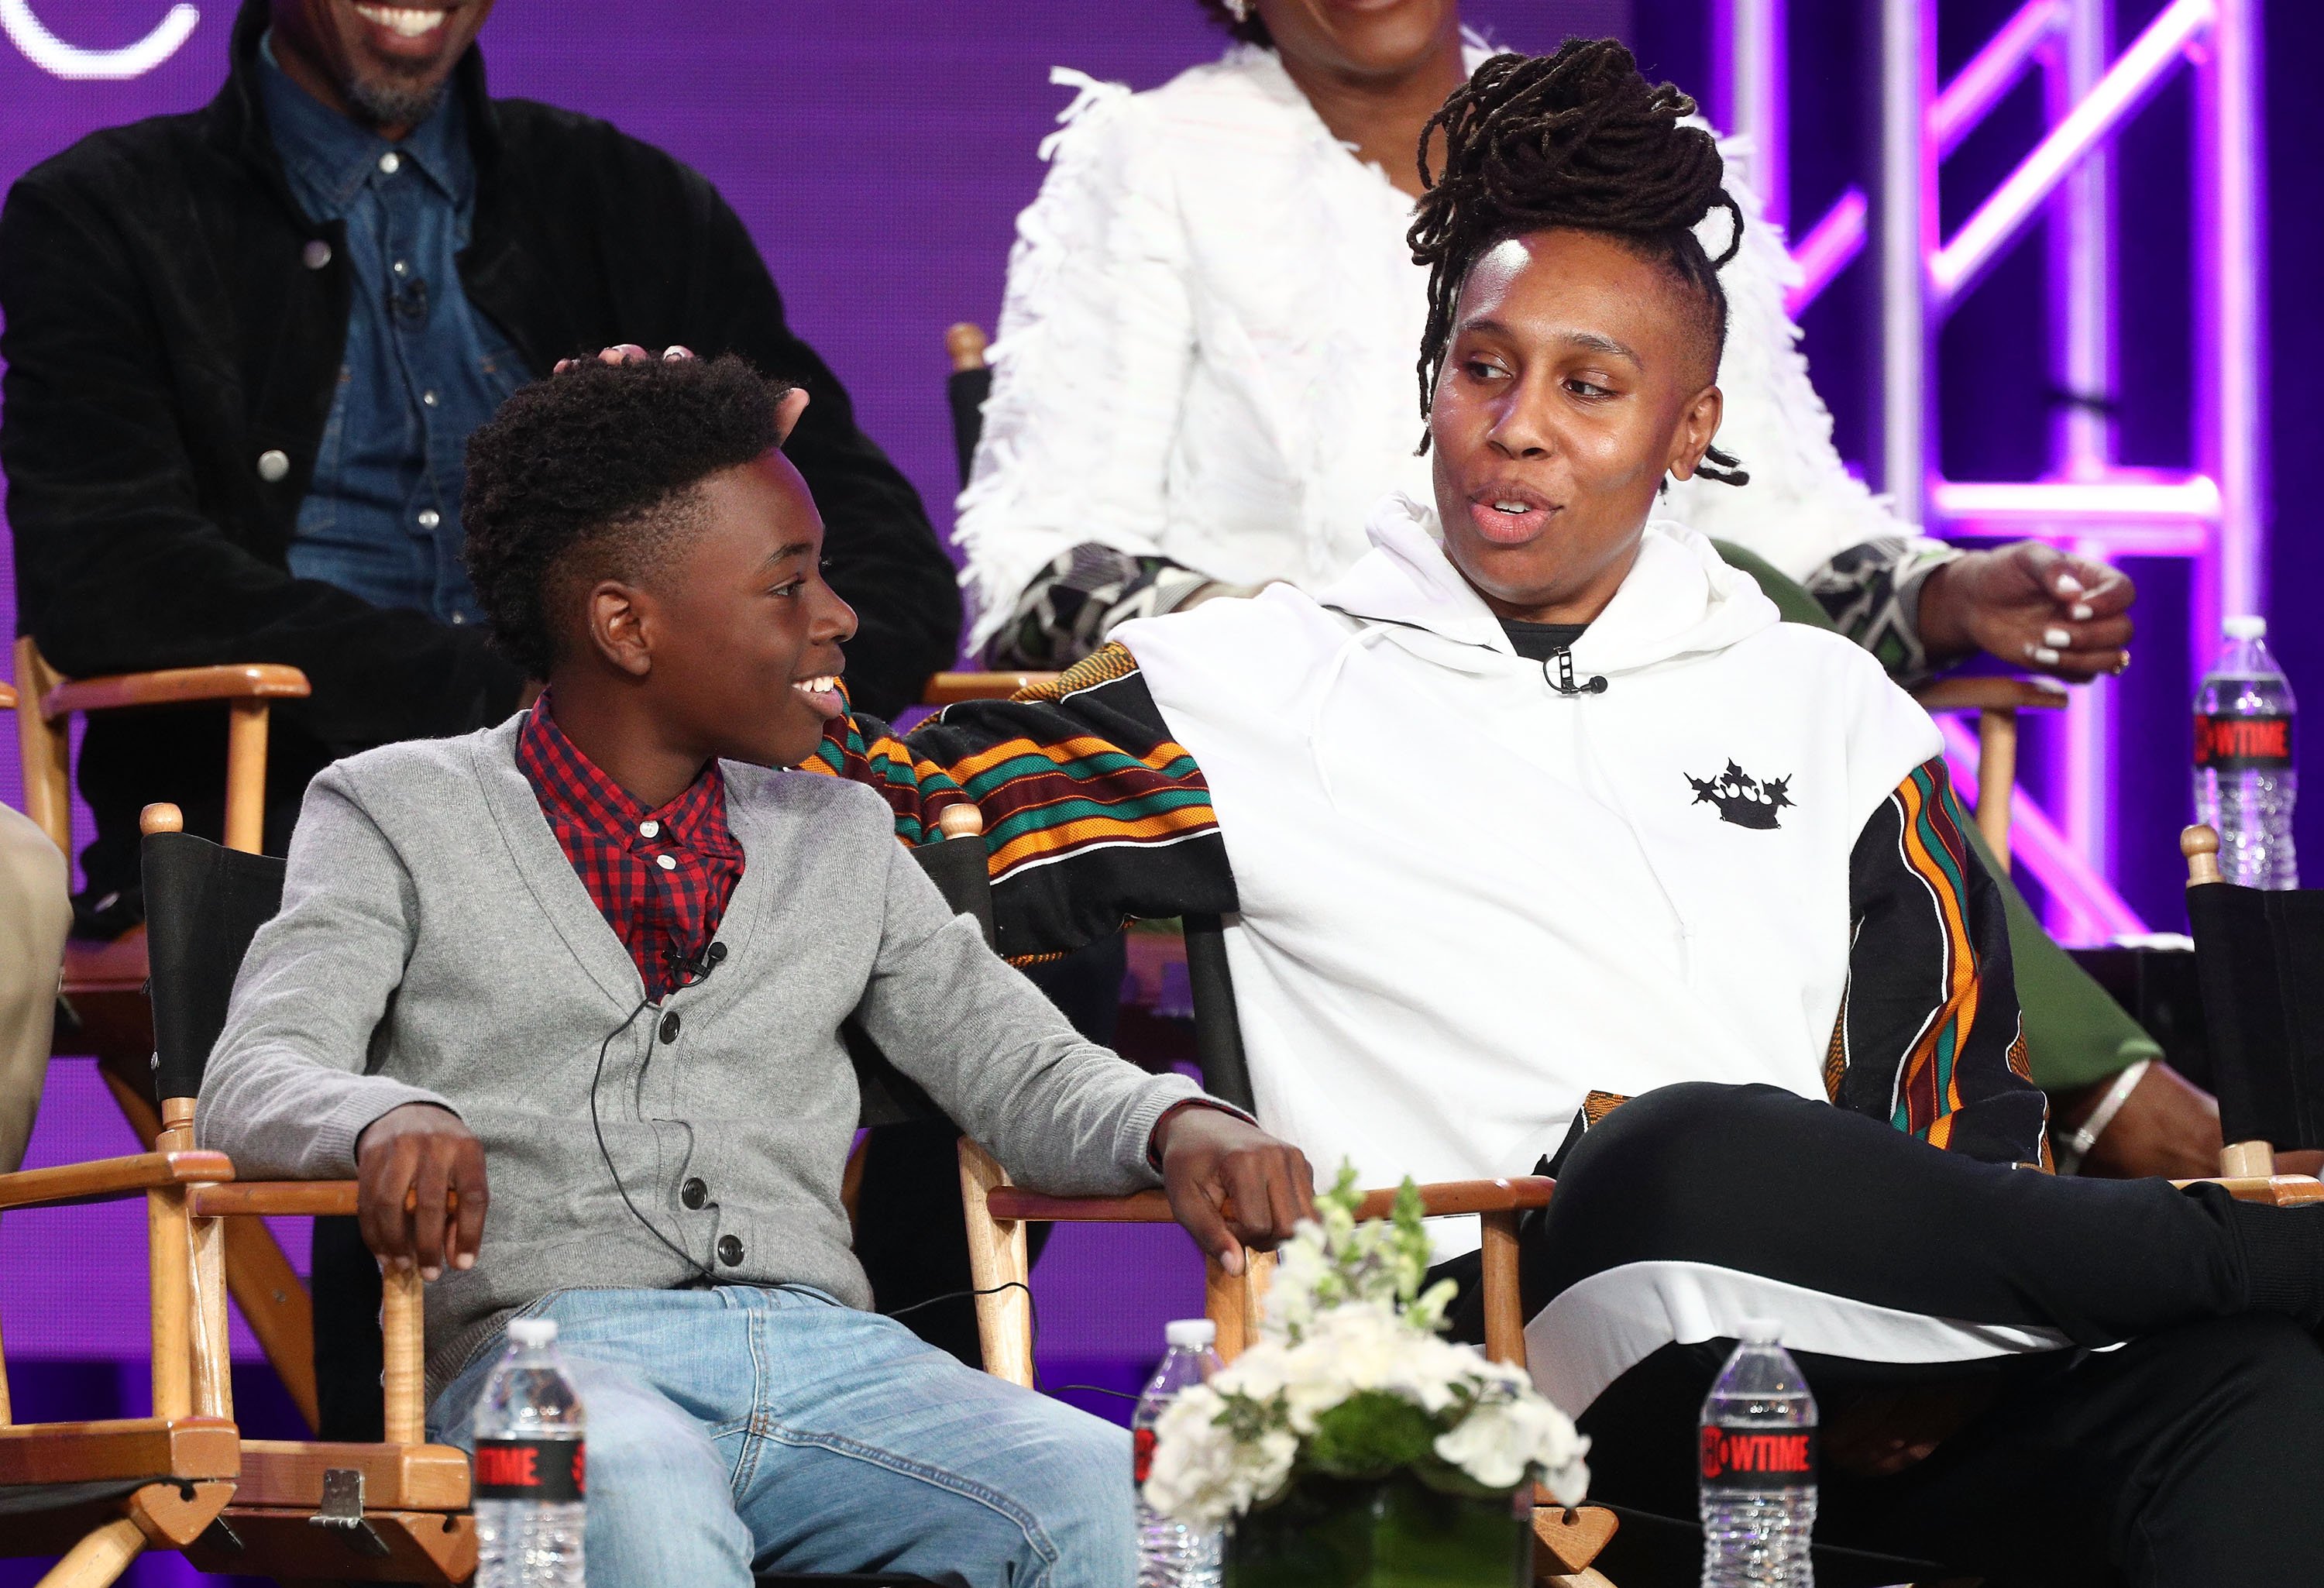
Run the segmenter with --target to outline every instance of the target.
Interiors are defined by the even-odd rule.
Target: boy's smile
[[[820,571],[823,524],[802,478],[779,451],[771,449],[755,460],[706,475],[680,510],[692,519],[669,556],[632,580],[602,579],[586,591],[576,617],[586,632],[562,648],[552,687],[559,726],[616,782],[650,809],[677,796],[713,757],[771,767],[793,766],[814,753],[828,721],[843,714],[844,642],[855,632],[855,614],[825,583]]]

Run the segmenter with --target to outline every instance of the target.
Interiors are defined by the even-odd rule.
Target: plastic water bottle
[[[1132,1424],[1139,1554],[1138,1588],[1219,1588],[1223,1564],[1223,1529],[1199,1531],[1152,1510],[1144,1501],[1143,1488],[1149,1473],[1155,1445],[1154,1424],[1180,1390],[1208,1379],[1222,1366],[1214,1350],[1215,1327],[1209,1319],[1171,1321],[1166,1327],[1167,1353],[1139,1399]]]
[[[1768,1319],[1746,1319],[1740,1343],[1704,1402],[1701,1431],[1701,1508],[1705,1541],[1702,1588],[1813,1588],[1810,1546],[1816,1509],[1816,1404],[1797,1365],[1779,1343],[1780,1326]]]
[[[2194,707],[2194,803],[2198,821],[2212,826],[2221,838],[2218,860],[2226,882],[2259,889],[2289,890],[2298,887],[2292,825],[2297,780],[2293,762],[2294,698],[2290,684],[2265,645],[2265,618],[2246,614],[2224,620],[2225,641],[2218,660],[2202,680]]]
[[[552,1319],[513,1320],[507,1327],[508,1348],[489,1379],[476,1409],[474,1489],[478,1549],[476,1588],[583,1588],[586,1507],[583,1406],[554,1349],[558,1328]]]

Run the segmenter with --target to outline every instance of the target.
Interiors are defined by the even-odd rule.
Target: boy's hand
[[[407,1103],[390,1111],[369,1124],[357,1139],[358,1219],[366,1244],[387,1267],[409,1269],[416,1263],[424,1279],[438,1279],[447,1256],[454,1269],[471,1269],[479,1249],[488,1199],[484,1150],[480,1142],[455,1113],[430,1103]]]
[[[1245,1269],[1244,1248],[1269,1251],[1291,1234],[1296,1221],[1314,1215],[1313,1171],[1302,1152],[1240,1118],[1215,1107],[1178,1105],[1165,1115],[1155,1132],[1167,1194],[1176,1218],[1229,1274],[1240,1275]],[[1231,1217],[1222,1210],[1231,1200]]]

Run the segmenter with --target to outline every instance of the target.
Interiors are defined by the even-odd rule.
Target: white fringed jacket
[[[1052,79],[1080,90],[1040,152],[1052,166],[1012,250],[982,437],[955,527],[977,612],[971,644],[1009,662],[1057,665],[1087,651],[1116,621],[1169,609],[1205,579],[1248,586],[1283,578],[1311,589],[1342,573],[1364,553],[1368,510],[1388,490],[1429,496],[1415,365],[1425,314],[1425,271],[1410,260],[1411,200],[1333,135],[1270,50],[1247,45],[1142,94],[1060,69]],[[1720,377],[1728,405],[1719,445],[1742,458],[1751,484],[1677,483],[1662,512],[1806,579],[1849,549],[1886,540],[1885,554],[1854,560],[1925,571],[1926,552],[1893,540],[1906,531],[1841,466],[1782,300],[1795,267],[1730,164],[1729,186],[1748,217],[1742,253],[1723,272],[1731,322]],[[1729,224],[1721,211],[1703,223],[1714,257]],[[1843,623],[1869,645],[1865,622]],[[1472,40],[1471,68],[1489,53]]]

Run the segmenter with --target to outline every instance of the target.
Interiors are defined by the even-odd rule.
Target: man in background
[[[733,354],[810,391],[814,401],[787,448],[827,516],[831,583],[862,616],[849,679],[867,707],[899,710],[954,654],[960,612],[952,570],[914,490],[854,422],[846,392],[786,323],[779,293],[740,219],[699,174],[600,121],[528,101],[489,99],[475,41],[493,0],[246,0],[232,30],[229,80],[205,109],[97,133],[23,178],[0,215],[0,309],[6,313],[5,462],[23,625],[67,676],[235,661],[288,662],[308,673],[313,697],[277,707],[270,762],[268,848],[280,853],[309,776],[332,758],[389,741],[461,733],[504,718],[528,692],[518,669],[487,649],[460,559],[464,445],[510,392],[572,352],[633,339]],[[79,928],[106,936],[138,919],[136,811],[155,799],[180,802],[196,832],[221,825],[222,715],[210,707],[99,718],[87,730],[80,787],[97,818]]]

